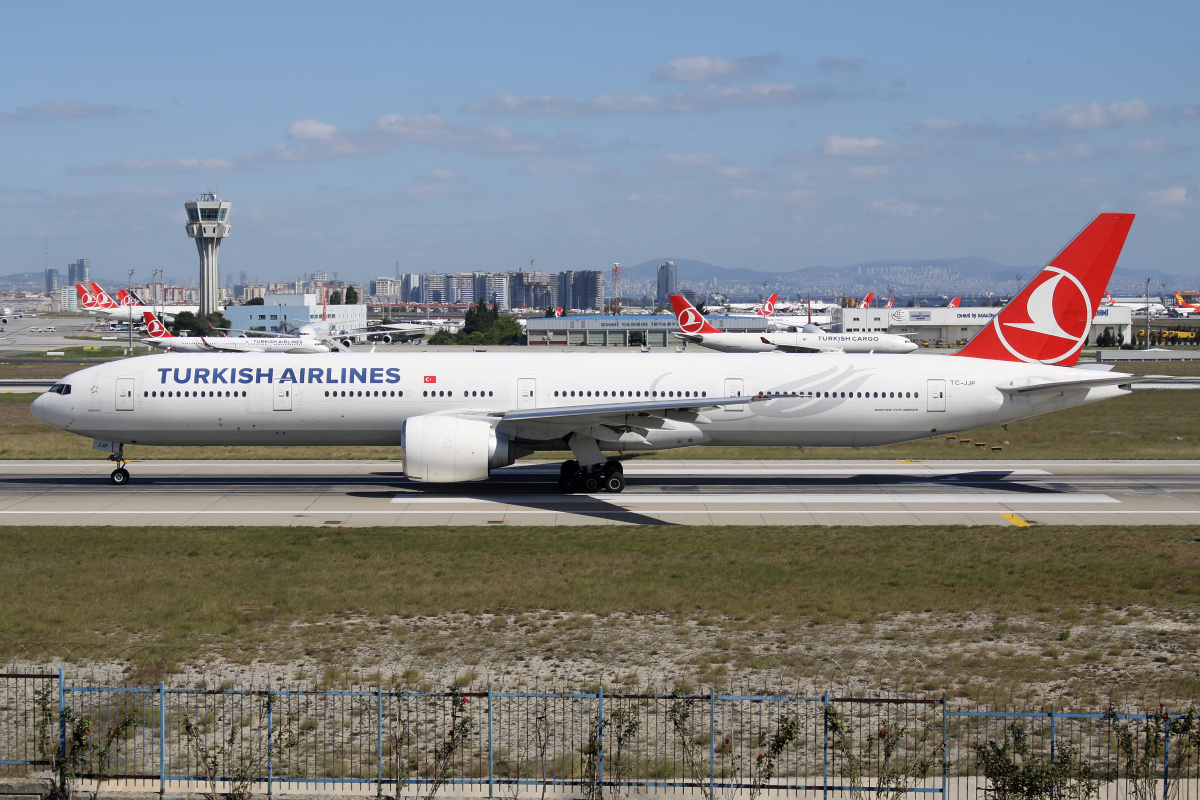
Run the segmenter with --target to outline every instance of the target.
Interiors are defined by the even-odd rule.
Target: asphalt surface
[[[671,461],[626,461],[627,488],[622,494],[562,495],[556,489],[558,462],[524,464],[494,472],[490,481],[470,484],[421,484],[406,480],[399,461],[147,461],[130,463],[131,483],[120,487],[109,484],[110,465],[102,461],[0,461],[0,525],[136,525],[309,526],[667,524],[719,525],[1200,524],[1200,461],[966,461]]]

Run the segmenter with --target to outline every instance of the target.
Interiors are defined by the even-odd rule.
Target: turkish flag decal
[[[436,376],[424,376],[424,383],[430,384],[436,383]]]

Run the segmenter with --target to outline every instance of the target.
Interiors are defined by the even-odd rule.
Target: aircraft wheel
[[[611,459],[605,463],[603,470],[603,474],[607,476],[614,473],[623,474],[623,465],[619,460]]]
[[[130,479],[130,473],[124,468],[118,468],[111,473],[110,478],[111,483],[115,485],[125,485]]]
[[[589,474],[583,480],[583,487],[586,492],[591,493],[600,490],[602,481],[600,476]]]
[[[614,471],[606,476],[603,481],[603,486],[604,490],[610,493],[621,493],[625,487],[625,479],[622,472]]]
[[[560,468],[560,477],[574,474],[578,472],[579,465],[577,461],[573,460],[564,461]]]
[[[579,483],[574,473],[560,476],[558,483],[560,492],[566,494],[574,493],[579,487]]]

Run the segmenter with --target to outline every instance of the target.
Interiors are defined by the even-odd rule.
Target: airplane
[[[1103,296],[1105,305],[1112,307],[1127,308],[1131,309],[1133,314],[1142,316],[1146,316],[1148,309],[1150,317],[1156,317],[1166,313],[1166,306],[1160,302],[1141,300],[1135,298],[1133,302],[1115,300],[1106,290]]]
[[[218,352],[245,353],[329,353],[331,348],[312,337],[252,337],[244,335],[233,337],[177,336],[172,334],[152,311],[142,311],[148,337],[141,339],[142,343],[164,350],[185,353]]]
[[[874,298],[874,294],[875,293],[871,292],[858,304],[857,308],[864,309],[871,308]]]
[[[672,334],[676,337],[712,350],[729,353],[771,352],[777,349],[774,345],[763,340],[761,332],[724,332],[711,325],[687,299],[680,295],[669,295],[669,299],[681,330]]]
[[[840,352],[849,353],[887,353],[898,354],[909,353],[918,349],[918,345],[906,336],[891,334],[866,332],[860,333],[833,333],[822,331],[813,325],[812,329],[796,329],[759,334],[761,341],[772,345],[783,352],[800,353]]]
[[[75,284],[79,300],[79,306],[89,312],[132,324],[141,321],[143,311],[152,309],[137,302],[136,298],[123,290],[118,293],[121,300],[115,300],[95,282],[90,282],[86,288],[80,283]],[[163,311],[163,317],[169,321],[174,319],[174,314],[186,311],[198,314],[199,306],[168,306]]]
[[[961,297],[954,297],[947,305],[948,308],[956,308],[960,307]]]
[[[32,414],[49,425],[90,439],[118,465],[109,478],[115,486],[128,483],[124,445],[402,445],[405,475],[414,482],[443,483],[480,480],[531,452],[569,448],[575,457],[560,466],[559,491],[623,491],[625,482],[621,461],[603,454],[661,450],[701,445],[862,447],[903,442],[1013,421],[1126,395],[1142,377],[1076,366],[1102,292],[1113,271],[1135,215],[1105,212],[1098,215],[957,354],[823,354],[789,358],[759,354],[472,352],[283,355],[167,354],[136,357],[93,366],[67,376],[31,403]]]
[[[1191,315],[1200,312],[1200,305],[1191,304],[1184,300],[1179,292],[1175,292],[1175,305],[1173,309],[1177,314],[1184,315]]]
[[[11,319],[36,318],[39,314],[21,310],[15,310],[7,307],[0,310],[0,324],[8,324]]]
[[[887,309],[892,308],[894,304],[894,297],[889,297],[887,303],[881,308]]]

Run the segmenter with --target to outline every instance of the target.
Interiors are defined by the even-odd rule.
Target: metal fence
[[[849,697],[721,694],[715,690],[685,695],[481,691],[396,691],[378,687],[328,692],[280,688],[244,689],[73,685],[59,674],[0,674],[0,771],[12,775],[46,770],[88,741],[80,771],[107,786],[224,792],[241,786],[268,793],[312,791],[394,795],[442,793],[494,797],[601,797],[691,793],[712,800],[763,794],[882,796],[913,793],[970,798],[1001,780],[1043,780],[1053,795],[1091,783],[1104,797],[1200,798],[1196,714],[1163,708],[1135,713],[1030,711],[966,708],[942,698],[915,696]]]

